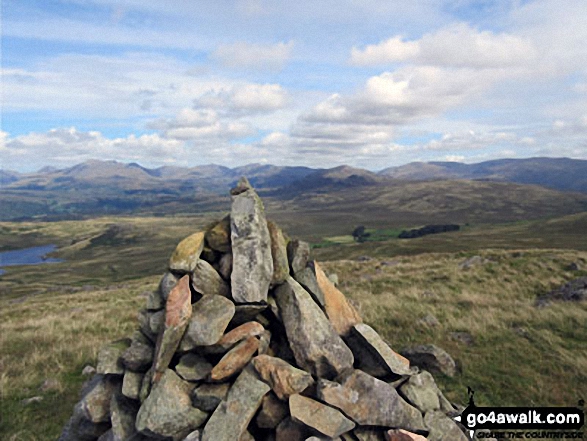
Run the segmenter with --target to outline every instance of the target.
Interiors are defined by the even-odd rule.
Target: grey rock
[[[292,274],[295,274],[303,270],[307,265],[308,261],[310,257],[310,247],[308,243],[300,240],[294,239],[288,243],[287,250],[288,258]]]
[[[237,440],[245,433],[250,422],[260,406],[263,398],[270,390],[269,386],[260,380],[252,368],[244,370],[239,376],[231,387],[225,400],[220,403],[206,424],[203,432],[202,441],[232,441]],[[235,245],[233,240],[233,250]]]
[[[240,325],[253,320],[257,318],[257,316],[268,308],[268,304],[263,302],[262,303],[246,304],[237,304],[235,308],[235,313],[233,318],[231,321],[231,326],[240,326]]]
[[[130,345],[131,341],[130,339],[122,339],[110,343],[102,347],[98,355],[98,361],[96,370],[98,374],[109,374],[124,375],[124,366],[121,359],[121,356]]]
[[[42,396],[34,396],[29,398],[21,400],[21,404],[24,406],[28,406],[34,403],[38,403],[44,400]]]
[[[147,298],[146,308],[149,310],[159,310],[165,308],[165,301],[160,290],[149,291]]]
[[[463,433],[457,424],[443,413],[439,411],[430,411],[425,414],[424,423],[429,432],[427,437],[428,441],[468,441],[468,437]]]
[[[182,274],[189,273],[193,271],[199,259],[204,247],[204,242],[205,232],[198,232],[184,239],[178,244],[169,261],[169,269],[172,271],[177,272]]]
[[[261,200],[245,178],[242,178],[235,189],[231,191],[232,196],[231,217],[231,235],[233,262],[233,267],[231,275],[232,297],[236,303],[266,302],[269,286],[273,275],[273,261],[271,253],[271,241],[265,217],[264,208]]]
[[[447,352],[435,345],[420,345],[407,348],[401,351],[401,354],[405,357],[410,360],[411,364],[432,372],[440,372],[452,378],[456,373],[456,363]]]
[[[121,394],[117,393],[114,393],[111,400],[110,407],[111,412],[112,436],[113,441],[125,441],[127,440],[137,433],[135,426],[135,422],[139,406],[136,401],[130,400]]]
[[[468,270],[476,266],[481,265],[484,263],[484,259],[480,256],[476,255],[465,260],[459,264],[460,269],[464,270]]]
[[[289,412],[287,403],[278,399],[273,393],[268,393],[263,399],[260,411],[257,415],[256,420],[257,425],[259,428],[270,429],[275,429],[283,419],[287,417]]]
[[[214,268],[207,262],[200,259],[196,265],[193,274],[192,285],[195,290],[203,295],[218,295],[226,297],[230,297],[230,288]]]
[[[140,391],[144,374],[139,372],[134,372],[126,369],[123,379],[122,390],[122,394],[127,397],[131,399],[138,400],[140,396]]]
[[[176,373],[182,378],[187,381],[200,381],[207,377],[210,373],[213,366],[201,355],[194,353],[187,353],[180,358],[179,362],[175,368]]]
[[[141,386],[139,394],[139,399],[141,403],[143,403],[149,395],[151,391],[152,385],[153,374],[153,370],[151,369],[144,374],[141,384]]]
[[[275,291],[275,296],[290,345],[298,365],[314,375],[324,378],[333,378],[352,367],[354,361],[352,352],[345,344],[336,332],[320,308],[306,291],[292,278],[288,277],[285,283],[279,286]]]
[[[83,368],[82,372],[82,376],[91,376],[95,374],[96,373],[96,369],[93,366],[87,365]]]
[[[159,382],[155,384],[151,392],[139,409],[136,420],[136,429],[143,434],[151,436],[170,437],[177,439],[183,438],[203,424],[209,414],[191,406],[190,392],[193,386],[182,380],[171,370],[167,369],[163,374]]]
[[[201,430],[195,430],[186,436],[183,440],[184,441],[201,441]]]
[[[191,317],[189,324],[181,341],[180,346],[180,351],[190,351],[194,349],[198,346],[207,346],[215,344],[220,340],[224,333],[235,312],[235,305],[228,299],[224,297],[211,295],[213,296],[205,296],[193,305]]]
[[[179,277],[168,271],[163,276],[159,284],[158,290],[160,294],[164,301],[167,301],[168,296],[171,291],[175,286],[179,280]]]
[[[416,407],[423,413],[440,409],[439,390],[431,374],[425,371],[423,371],[418,374],[413,376],[400,387],[399,390],[409,403],[410,403]]]
[[[363,323],[352,326],[351,336],[348,341],[358,363],[359,368],[369,373],[373,372],[379,373],[383,370],[384,374],[406,375],[410,375],[414,373],[410,366],[408,360],[394,351],[388,346],[374,329]],[[361,349],[360,358],[357,350],[357,349]],[[373,375],[377,377],[382,375]]]
[[[138,372],[144,372],[149,369],[152,364],[154,356],[154,348],[148,339],[138,331],[133,336],[130,346],[124,351],[121,357],[122,362],[126,368]]]
[[[422,430],[424,427],[421,413],[402,399],[394,388],[386,383],[359,370],[354,370],[351,374],[342,379],[340,384],[324,380],[320,380],[318,384],[318,398],[323,401],[339,409],[358,424],[364,426],[402,427],[412,430]]]
[[[223,254],[219,261],[218,266],[218,273],[222,276],[224,280],[230,280],[232,272],[232,267],[233,261],[232,254],[228,253],[227,254]]]
[[[209,229],[208,230],[205,235],[206,241],[211,248],[217,251],[224,253],[230,252],[231,248],[231,239],[230,220],[230,216],[226,216],[219,222]]]
[[[231,385],[230,383],[220,383],[212,384],[204,383],[194,389],[191,395],[193,406],[207,412],[213,412],[222,400],[224,400]]]
[[[289,397],[289,406],[291,418],[296,422],[301,423],[316,430],[322,434],[328,437],[334,438],[353,429],[356,425],[336,409],[309,398],[296,394]]]
[[[312,297],[322,308],[325,306],[324,295],[317,281],[315,272],[312,261],[310,262],[307,267],[302,270],[295,273],[294,278]]]
[[[451,339],[458,342],[468,346],[474,344],[475,340],[475,339],[471,333],[467,332],[461,331],[457,331],[455,332],[451,332],[449,335]]]
[[[426,326],[431,327],[436,327],[440,325],[439,321],[433,314],[429,313],[427,315],[421,318],[418,322]]]
[[[151,334],[156,336],[160,334],[164,330],[165,326],[165,310],[161,310],[150,314],[149,317],[149,329]]]
[[[314,383],[313,377],[308,373],[291,365],[282,359],[265,355],[259,355],[253,359],[253,365],[262,380],[269,384],[276,395],[282,400],[286,399],[291,395],[300,393]]]
[[[336,273],[332,273],[327,275],[328,278],[335,287],[338,287],[339,283],[339,278],[337,274]]]

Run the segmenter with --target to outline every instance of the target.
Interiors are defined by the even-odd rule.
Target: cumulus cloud
[[[232,87],[230,90],[210,91],[206,93],[194,100],[194,106],[197,108],[209,108],[220,109],[238,115],[272,112],[285,107],[289,99],[287,92],[278,84],[244,84]]]
[[[350,60],[352,64],[363,66],[372,66],[383,65],[400,62],[408,62],[424,65],[481,68],[500,68],[521,66],[532,62],[538,58],[538,52],[530,40],[519,36],[507,33],[496,33],[489,31],[480,31],[464,23],[458,23],[428,34],[417,40],[405,40],[400,36],[396,36],[374,45],[368,45],[362,48],[353,47]]]
[[[294,45],[293,41],[286,42],[280,42],[276,44],[254,44],[246,42],[238,42],[219,46],[210,56],[225,67],[237,69],[239,68],[250,69],[273,70],[281,70],[290,59],[292,50]]]

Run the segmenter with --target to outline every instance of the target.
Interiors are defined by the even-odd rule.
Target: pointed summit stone
[[[262,202],[246,178],[243,177],[231,191],[232,201],[230,221],[231,221],[231,238],[233,261],[231,277],[232,297],[236,303],[247,303],[266,302],[268,290],[273,276],[273,262],[271,250],[271,240]]]

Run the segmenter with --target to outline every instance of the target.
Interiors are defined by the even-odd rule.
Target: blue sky
[[[218,164],[236,166],[254,162],[325,167],[347,164],[376,170],[413,161],[444,160],[475,162],[502,157],[565,156],[587,160],[587,2],[576,0],[472,0],[304,1],[289,2],[257,0],[220,1],[96,0],[2,0],[2,126],[0,134],[0,168],[29,172],[46,165],[65,167],[91,158],[138,162],[146,166]]]

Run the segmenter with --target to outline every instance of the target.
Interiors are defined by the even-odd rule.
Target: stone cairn
[[[374,329],[362,322],[360,315],[315,261],[311,261],[309,244],[298,240],[287,240],[279,228],[265,218],[263,203],[244,177],[232,191],[231,214],[204,231],[193,234],[179,243],[157,290],[149,294],[145,308],[139,312],[139,328],[131,337],[110,343],[99,351],[96,373],[82,388],[81,397],[59,441],[114,440],[233,441],[264,440],[287,441],[319,440],[466,441],[465,433],[451,418],[458,410],[442,395],[430,373],[415,366],[433,366],[434,353],[405,353],[411,360],[393,351]]]

